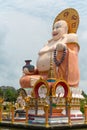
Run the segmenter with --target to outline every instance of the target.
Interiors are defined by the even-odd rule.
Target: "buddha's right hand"
[[[56,50],[59,51],[63,51],[64,48],[66,48],[66,44],[62,43],[58,43],[56,47]]]

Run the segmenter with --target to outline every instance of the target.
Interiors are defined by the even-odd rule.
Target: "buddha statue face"
[[[62,20],[61,20],[57,22],[53,25],[52,36],[54,41],[59,40],[61,37],[62,39],[63,34],[66,34],[68,31],[68,27],[66,21]]]

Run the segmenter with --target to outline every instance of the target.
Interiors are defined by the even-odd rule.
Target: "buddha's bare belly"
[[[51,54],[52,53],[49,52],[45,53],[39,56],[37,62],[37,69],[40,71],[45,71],[49,70],[50,66],[50,60]]]

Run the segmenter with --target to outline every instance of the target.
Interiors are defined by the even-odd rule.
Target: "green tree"
[[[0,88],[0,97],[3,97],[3,91],[1,87]]]
[[[4,101],[13,102],[15,102],[17,100],[18,94],[18,90],[15,89],[15,87],[9,86],[0,86],[0,97],[3,97]]]
[[[80,105],[80,109],[83,114],[84,112],[84,107],[86,103],[87,105],[87,94],[83,91],[82,90],[82,94],[84,98],[85,99],[81,100]]]
[[[16,90],[12,87],[8,87],[4,89],[3,92],[4,96],[4,100],[10,102],[15,102],[17,98],[17,90]]]

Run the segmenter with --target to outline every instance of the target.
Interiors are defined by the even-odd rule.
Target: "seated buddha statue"
[[[46,45],[39,51],[39,56],[37,62],[37,68],[40,74],[42,73],[47,75],[50,68],[50,56],[51,54],[49,53],[53,53],[53,54],[52,58],[53,56],[54,67],[56,68],[56,72],[58,80],[60,78],[61,78],[67,81],[70,86],[78,86],[79,82],[79,78],[80,76],[79,71],[78,60],[78,56],[79,48],[77,35],[74,33],[72,33],[68,34],[68,26],[66,22],[67,21],[61,20],[57,22],[56,22],[53,27],[52,34],[52,39],[48,41]]]
[[[25,88],[30,86],[32,86],[32,81],[34,81],[33,84],[38,78],[42,77],[46,79],[48,78],[48,72],[50,68],[50,58],[52,54],[52,60],[56,73],[57,80],[58,79],[64,79],[69,85],[70,86],[74,87],[78,87],[80,78],[79,67],[78,63],[78,59],[79,47],[80,49],[78,42],[78,38],[76,33],[69,33],[69,28],[68,23],[64,20],[58,20],[53,24],[52,35],[52,39],[48,40],[46,44],[44,46],[39,52],[38,54],[38,58],[36,64],[36,69],[34,69],[34,71],[26,73],[25,69],[24,71],[23,69],[24,75],[21,77],[20,82],[21,86],[25,86]],[[25,83],[25,79],[26,77],[26,81]],[[28,83],[28,86],[27,85]]]

